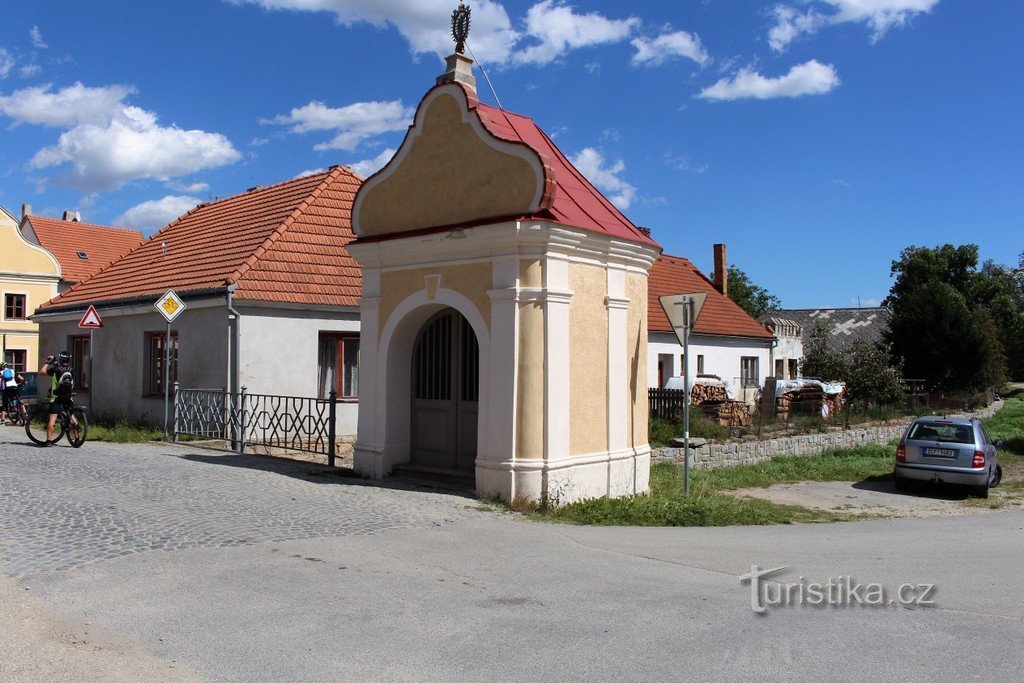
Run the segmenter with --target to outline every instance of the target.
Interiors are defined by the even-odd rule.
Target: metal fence
[[[248,393],[245,386],[238,394],[219,389],[194,389],[180,388],[176,383],[174,406],[174,440],[178,440],[179,435],[190,435],[202,438],[228,441],[241,454],[247,445],[294,450],[325,455],[329,466],[334,466],[337,446],[336,424],[338,399],[334,390],[326,399]]]

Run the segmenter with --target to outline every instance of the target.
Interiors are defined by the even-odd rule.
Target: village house
[[[707,296],[689,339],[690,356],[688,370],[691,379],[702,375],[717,377],[733,391],[737,399],[752,402],[766,375],[775,366],[774,351],[777,337],[728,297],[728,274],[725,245],[715,245],[715,281],[711,280],[686,258],[662,254],[650,271],[648,312],[649,346],[647,374],[650,386],[664,388],[671,378],[683,376],[683,350],[659,301],[660,296],[704,292]]]
[[[812,335],[817,328],[823,330],[829,346],[843,353],[847,352],[855,341],[860,340],[873,344],[882,341],[888,329],[891,313],[886,307],[848,308],[786,309],[766,313],[758,319],[769,327],[787,323],[796,327],[800,336],[801,352],[808,344]]]
[[[61,220],[32,215],[30,205],[23,205],[20,220],[0,206],[0,284],[3,300],[2,346],[4,359],[20,372],[36,370],[41,363],[38,326],[30,317],[33,310],[77,282],[91,275],[142,241],[139,231],[81,223],[76,212],[65,212]],[[79,339],[67,347],[75,353],[79,361],[76,367],[84,369],[88,352],[87,337],[85,344]],[[88,377],[78,377],[81,386],[88,387]]]
[[[358,387],[359,320],[357,306],[360,290],[359,269],[344,248],[351,239],[350,210],[360,180],[344,167],[329,170],[198,206],[153,235],[95,275],[72,286],[60,296],[42,305],[32,317],[40,324],[42,345],[49,349],[73,348],[82,331],[76,325],[89,304],[96,306],[104,325],[96,332],[92,360],[95,381],[88,396],[80,397],[96,415],[162,422],[167,325],[153,305],[167,290],[175,290],[187,307],[175,321],[170,335],[170,384],[239,392],[244,385],[253,393],[325,398],[333,388],[343,400],[338,412],[338,434],[355,434]]]

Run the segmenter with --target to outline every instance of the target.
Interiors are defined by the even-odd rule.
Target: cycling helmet
[[[58,354],[57,359],[61,364],[68,364],[71,360],[71,354],[65,351],[63,351]]]

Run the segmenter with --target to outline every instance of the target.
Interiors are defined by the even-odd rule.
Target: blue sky
[[[1024,207],[1024,54],[1019,45],[1024,3],[1014,1],[898,0],[705,0],[629,3],[594,0],[475,0],[470,46],[486,67],[504,108],[534,117],[588,176],[638,224],[648,226],[668,252],[685,256],[710,271],[713,242],[727,242],[730,260],[793,308],[877,303],[889,291],[889,264],[904,246],[977,241],[983,257],[1014,265],[1021,250]],[[101,3],[37,0],[0,6],[0,203],[16,214],[27,201],[42,215],[78,208],[86,221],[156,228],[193,205],[341,162],[369,174],[398,146],[418,100],[441,71],[441,56],[451,51],[447,22],[455,0],[107,0]],[[494,102],[478,72],[481,99]]]

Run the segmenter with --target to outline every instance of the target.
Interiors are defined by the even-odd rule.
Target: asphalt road
[[[584,528],[529,522],[511,515],[479,510],[474,500],[435,492],[377,487],[315,473],[321,468],[260,458],[221,458],[176,447],[87,445],[84,449],[30,449],[4,430],[0,432],[0,602],[5,621],[0,642],[0,675],[4,680],[54,678],[249,680],[385,679],[390,680],[642,680],[657,679],[1020,680],[1024,601],[1018,586],[1024,559],[1024,512],[819,525],[709,529]],[[934,584],[934,606],[779,606],[754,614],[750,586],[739,581],[753,566],[792,568],[772,577],[774,582],[807,584],[848,577],[861,586],[876,582],[893,594],[901,584]]]

